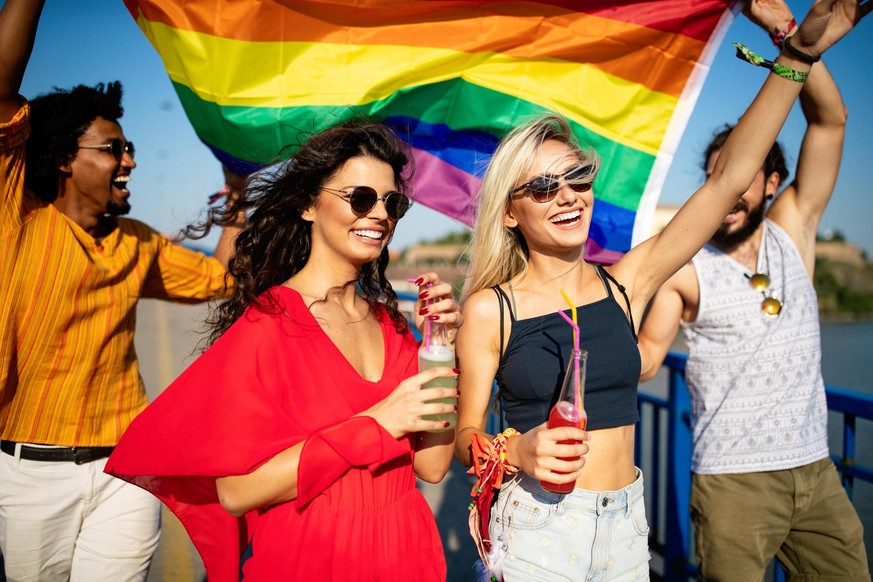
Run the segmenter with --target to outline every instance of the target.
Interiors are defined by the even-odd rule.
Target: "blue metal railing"
[[[692,552],[692,540],[689,507],[691,479],[691,450],[690,401],[685,380],[686,354],[670,351],[663,364],[668,370],[668,398],[663,398],[640,391],[638,399],[641,420],[638,426],[635,448],[635,462],[647,475],[646,485],[651,528],[650,545],[652,551],[663,559],[663,579],[671,581],[683,581],[693,579],[697,573]],[[827,404],[830,412],[842,415],[842,441],[839,454],[832,456],[848,494],[852,498],[854,480],[860,480],[873,483],[873,468],[856,463],[856,419],[873,420],[873,396],[826,385]],[[779,566],[774,568],[774,582],[781,582],[785,576]],[[644,452],[643,442],[652,444]]]

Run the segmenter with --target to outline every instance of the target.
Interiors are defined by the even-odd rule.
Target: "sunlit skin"
[[[536,203],[525,190],[513,195],[513,201],[503,222],[509,228],[518,227],[529,244],[530,250],[563,256],[572,260],[578,258],[581,246],[587,240],[594,200],[594,191],[579,193],[564,185],[553,200],[547,203]],[[518,186],[539,175],[548,174],[561,174],[581,163],[579,159],[568,145],[550,139],[543,143],[533,161],[531,168],[519,182]]]
[[[132,157],[125,152],[119,161],[109,151],[90,149],[79,149],[71,161],[59,167],[60,175],[59,195],[54,204],[60,210],[96,238],[104,237],[112,227],[104,218],[110,209],[110,204],[123,208],[128,206],[129,191],[125,181],[130,175],[136,164]],[[79,140],[79,145],[103,145],[115,137],[126,141],[123,131],[118,123],[98,117],[91,124]]]
[[[782,185],[777,171],[765,176],[764,169],[759,167],[751,185],[721,224],[720,230],[732,235],[747,227],[750,214],[767,205],[766,216],[789,234],[798,250],[807,273],[811,279],[815,269],[815,241],[818,224],[833,191],[840,164],[847,112],[838,89],[822,61],[804,85],[800,96],[801,106],[808,125],[799,154],[794,181]],[[651,379],[657,372],[679,328],[679,320],[690,323],[696,320],[700,298],[696,272],[693,265],[689,263],[662,285],[649,310],[640,337],[640,348],[643,359],[642,381]],[[759,271],[758,258],[764,227],[758,226],[745,240],[737,241],[729,249],[712,242],[751,273]],[[707,175],[711,174],[724,150],[713,152],[707,164]],[[772,30],[772,21],[761,20],[758,24],[765,30]],[[768,206],[766,196],[780,191],[779,195]]]
[[[354,279],[358,268],[362,265],[377,259],[388,242],[397,222],[389,219],[384,202],[380,200],[366,215],[358,216],[353,212],[349,203],[333,193],[322,190],[314,205],[302,214],[303,218],[312,223],[312,256],[334,265],[345,264],[348,270],[348,280]],[[375,189],[380,197],[396,188],[393,171],[387,163],[370,157],[358,156],[347,161],[336,174],[323,184],[326,188],[347,191],[357,186],[368,186]],[[311,262],[304,269],[310,268]]]
[[[572,264],[579,262],[588,236],[594,203],[594,191],[578,193],[564,184],[553,201],[543,204],[537,203],[529,196],[516,196],[512,203],[505,222],[515,223],[525,236],[531,256],[530,269],[537,270],[537,263],[550,263],[559,268],[560,262],[568,261]],[[633,460],[634,427],[629,425],[589,432],[588,451],[584,458],[584,465],[576,481],[576,487],[591,490],[613,490],[627,485],[635,480]],[[566,144],[555,141],[546,141],[540,148],[530,169],[516,185],[520,185],[537,176],[547,173],[561,173],[574,166],[579,165],[580,161]],[[529,289],[523,278],[512,286],[520,305],[535,307],[539,312],[525,311],[517,316],[526,318],[550,313],[567,307],[560,294],[550,290],[543,293],[536,289]],[[583,269],[580,284],[567,286],[575,305],[587,304],[605,298],[607,294],[592,267]],[[528,444],[519,439],[510,439],[510,460],[519,447]],[[559,217],[571,216],[575,211],[580,213],[577,218],[556,224],[552,221]],[[542,424],[536,431],[544,430]]]

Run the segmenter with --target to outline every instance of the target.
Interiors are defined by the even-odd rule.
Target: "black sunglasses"
[[[536,203],[545,203],[554,199],[561,187],[562,180],[576,193],[583,193],[592,189],[591,181],[581,181],[587,180],[592,170],[592,166],[588,165],[574,167],[562,174],[546,174],[538,176],[512,190],[511,195],[523,190],[528,190]]]
[[[353,212],[359,215],[365,215],[375,207],[378,201],[382,201],[385,205],[388,217],[395,221],[403,217],[411,206],[412,202],[408,196],[396,191],[390,191],[384,196],[380,197],[374,188],[366,186],[357,186],[348,191],[321,187],[325,190],[343,199],[349,203]]]
[[[78,145],[79,149],[88,149],[101,150],[110,152],[115,159],[119,161],[121,160],[123,153],[126,153],[133,159],[135,155],[135,148],[133,142],[129,141],[125,141],[119,138],[113,138],[108,143],[100,145]]]

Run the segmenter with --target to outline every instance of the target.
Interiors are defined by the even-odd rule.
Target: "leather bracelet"
[[[783,44],[783,48],[787,50],[792,56],[805,63],[811,65],[820,61],[821,57],[820,56],[814,56],[799,50],[791,43],[791,37],[786,37]]]

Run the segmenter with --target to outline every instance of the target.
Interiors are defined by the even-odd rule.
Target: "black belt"
[[[48,448],[34,447],[22,444],[20,451],[20,459],[49,462],[72,462],[78,465],[109,457],[115,447],[74,447]],[[4,453],[14,456],[17,442],[2,440],[0,444],[0,449]]]

